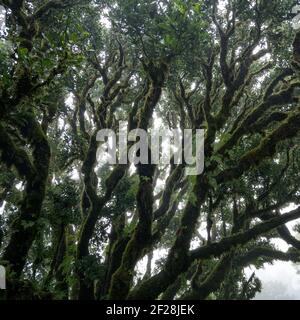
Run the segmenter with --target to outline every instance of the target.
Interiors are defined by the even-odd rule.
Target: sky
[[[265,264],[264,268],[257,270],[253,267],[246,270],[249,275],[255,271],[256,275],[262,282],[262,290],[261,294],[258,294],[256,298],[258,299],[262,296],[271,295],[270,290],[274,290],[273,285],[278,283],[282,285],[282,294],[281,298],[287,297],[296,300],[300,300],[300,273],[297,275],[297,268],[300,272],[300,263],[298,267],[291,262],[275,261],[273,265],[269,264]],[[277,249],[285,252],[290,248],[283,240],[277,239],[272,241],[276,245]],[[299,238],[299,235],[296,235],[292,228],[298,223],[300,223],[300,219],[293,221],[288,223],[287,226],[292,234],[298,238]],[[282,214],[290,211],[296,209],[296,206],[292,205],[282,210]]]
[[[262,281],[263,288],[261,293],[256,296],[256,299],[260,299],[262,297],[268,296],[272,293],[273,296],[274,292],[268,292],[272,290],[272,286],[278,283],[282,285],[281,299],[290,298],[294,300],[300,300],[300,274],[297,274],[297,270],[295,266],[290,262],[283,262],[277,261],[272,265],[266,265],[265,268],[257,271],[256,272],[257,277]],[[300,265],[298,266],[299,270],[300,270]],[[252,272],[255,271],[253,267]]]

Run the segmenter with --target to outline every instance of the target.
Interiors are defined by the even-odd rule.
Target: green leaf
[[[28,49],[26,48],[19,48],[18,50],[18,54],[20,58],[25,58],[28,54]]]
[[[202,9],[201,6],[201,5],[202,4],[198,3],[194,5],[194,11],[198,14],[200,14]]]

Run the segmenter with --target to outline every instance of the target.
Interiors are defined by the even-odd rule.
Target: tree
[[[8,288],[5,299],[251,299],[262,287],[254,273],[249,279],[243,270],[250,265],[260,267],[275,260],[299,262],[300,243],[285,224],[300,218],[299,196],[299,144],[300,32],[293,31],[288,14],[296,1],[226,1],[165,0],[161,1],[112,0],[108,1],[25,1],[0,1],[5,11],[5,29],[1,34],[0,52],[1,60],[0,90],[1,98],[0,121],[0,203],[4,208],[0,223],[1,264],[6,266],[8,273]],[[172,156],[170,165],[137,164],[134,169],[126,164],[107,165],[98,160],[98,133],[102,128],[117,131],[120,121],[126,122],[129,130],[143,129],[150,133],[157,118],[168,129],[205,129],[205,171],[197,176],[186,176],[187,163],[177,164]],[[272,242],[273,238],[280,238],[289,244],[288,252],[278,251]],[[145,258],[149,260],[144,274],[139,275],[138,263]],[[282,213],[292,203],[295,209]],[[157,259],[163,249],[168,253]]]

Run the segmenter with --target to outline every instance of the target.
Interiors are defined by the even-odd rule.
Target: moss
[[[109,292],[109,299],[115,300],[124,299],[127,297],[133,278],[134,269],[137,262],[143,254],[144,249],[148,246],[151,241],[152,233],[153,209],[153,179],[155,167],[151,165],[139,165],[138,170],[140,179],[139,188],[137,194],[137,208],[139,221],[131,239],[128,243],[122,258],[122,262],[118,270],[113,275]],[[151,81],[151,84],[144,100],[144,104],[139,113],[138,128],[147,129],[155,107],[159,101],[166,76],[167,68],[166,64],[160,63],[156,67],[151,61],[147,66],[144,62],[144,68]]]
[[[23,172],[26,178],[26,185],[22,202],[20,206],[19,213],[12,225],[11,230],[11,237],[7,246],[4,251],[3,260],[7,261],[17,280],[19,278],[25,264],[28,252],[35,238],[37,231],[37,224],[40,214],[42,205],[45,195],[48,176],[48,171],[51,155],[49,145],[44,133],[40,125],[35,118],[33,113],[26,113],[26,127],[22,128],[22,133],[29,141],[33,150],[32,156],[33,158],[33,163],[29,162],[29,158],[26,152],[16,148],[13,144],[9,144],[9,147],[19,150],[14,158],[14,163],[21,173]]]
[[[299,107],[295,111],[288,116],[281,124],[265,137],[257,147],[249,151],[243,156],[241,158],[238,165],[234,168],[226,170],[219,174],[216,178],[218,183],[220,183],[234,179],[239,177],[246,171],[250,168],[258,165],[265,159],[272,156],[276,153],[276,148],[279,143],[285,140],[294,136],[299,132],[300,128],[300,111]]]

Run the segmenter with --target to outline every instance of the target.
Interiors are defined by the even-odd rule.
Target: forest
[[[279,261],[300,264],[300,23],[300,1],[290,0],[0,0],[0,264],[6,270],[6,290],[0,290],[0,300],[252,300],[262,289],[262,283],[255,271]],[[187,175],[188,163],[177,163],[173,153],[168,163],[108,163],[98,150],[104,145],[97,137],[100,130],[118,131],[120,121],[130,130],[143,130],[150,134],[154,129],[193,130],[193,147],[197,130],[204,130],[204,171],[194,175]],[[284,251],[277,243],[284,243],[288,249]],[[160,152],[162,156],[166,147],[163,143]]]

